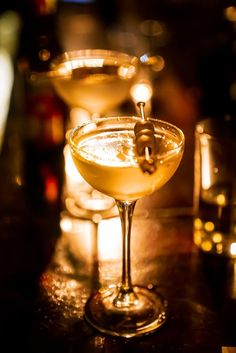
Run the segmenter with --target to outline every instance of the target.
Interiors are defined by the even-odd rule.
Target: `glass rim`
[[[97,124],[105,122],[108,122],[112,120],[121,121],[121,122],[129,119],[137,121],[141,121],[141,117],[140,117],[133,115],[127,116],[129,115],[125,115],[123,116],[111,116],[99,118],[91,121],[86,122],[71,129],[66,133],[66,138],[72,148],[77,149],[77,147],[73,140],[73,138],[78,131],[84,128],[86,128],[86,126],[93,125],[97,126]],[[175,125],[164,120],[159,119],[150,117],[147,117],[146,119],[157,124],[163,125],[167,126],[169,131],[174,131],[178,133],[178,137],[177,146],[169,151],[174,151],[184,147],[185,143],[185,137],[183,132],[180,128]]]
[[[219,141],[224,141],[224,143],[229,142],[233,142],[234,140],[236,124],[236,117],[232,116],[224,116],[226,117],[220,119],[216,119],[209,117],[207,117],[197,122],[195,129],[195,135],[198,136],[205,136],[208,140]]]
[[[103,49],[74,49],[76,50],[72,50],[66,51],[60,54],[53,59],[51,63],[51,68],[55,67],[56,66],[60,63],[62,63],[74,58],[75,59],[86,59],[99,58],[102,56],[109,58],[115,57],[118,58],[122,58],[126,59],[126,62],[133,62],[131,63],[137,66],[139,62],[139,60],[137,56],[120,51],[115,50]]]

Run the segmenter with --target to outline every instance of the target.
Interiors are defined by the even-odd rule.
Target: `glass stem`
[[[121,285],[119,289],[118,294],[114,300],[114,305],[117,307],[123,308],[132,306],[136,304],[138,299],[135,293],[134,294],[131,278],[131,270],[130,249],[131,231],[131,227],[134,209],[135,207],[136,201],[130,201],[124,202],[120,201],[116,201],[119,212],[121,222],[123,242],[122,251],[122,280]]]

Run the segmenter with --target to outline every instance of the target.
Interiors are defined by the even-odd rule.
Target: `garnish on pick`
[[[136,123],[134,127],[135,138],[134,138],[136,150],[138,157],[138,162],[141,169],[144,173],[150,174],[154,173],[157,167],[156,163],[157,143],[156,143],[154,127],[152,123],[146,119],[144,112],[144,108],[145,104],[144,102],[138,102],[137,105],[139,107],[141,115],[141,120]]]

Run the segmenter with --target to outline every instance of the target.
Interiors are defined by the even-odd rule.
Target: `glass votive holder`
[[[194,179],[194,242],[202,251],[236,258],[236,119],[226,115],[226,117],[221,119],[208,118],[197,123],[195,133]]]

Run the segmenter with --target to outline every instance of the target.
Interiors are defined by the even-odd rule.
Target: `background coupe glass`
[[[95,49],[82,50],[66,52],[53,61],[52,66],[52,72],[53,84],[57,92],[66,103],[71,107],[79,107],[85,109],[90,112],[91,116],[100,116],[107,113],[109,110],[117,107],[129,97],[129,90],[137,72],[138,60],[136,57],[127,54],[114,51]]]

